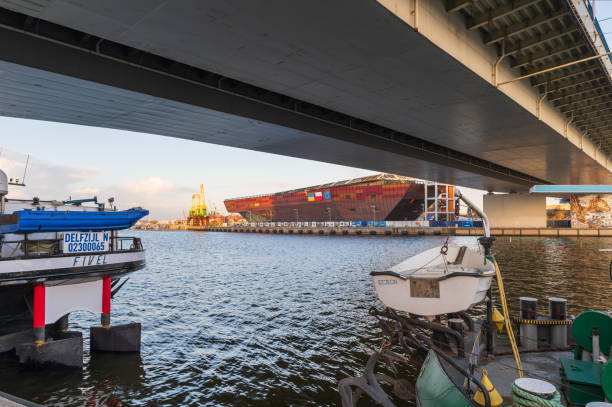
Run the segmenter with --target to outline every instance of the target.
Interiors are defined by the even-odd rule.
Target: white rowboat
[[[440,246],[420,253],[408,259],[386,271],[376,271],[371,273],[379,299],[388,307],[413,314],[425,316],[432,316],[463,311],[484,300],[495,272],[493,263],[485,258],[479,251],[462,246]]]

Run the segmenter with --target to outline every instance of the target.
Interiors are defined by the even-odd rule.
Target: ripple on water
[[[95,405],[121,406],[130,405],[262,405],[338,405],[337,383],[341,378],[361,374],[368,357],[366,350],[379,346],[377,325],[367,312],[370,307],[378,304],[369,275],[369,271],[387,268],[409,256],[444,242],[444,237],[393,238],[164,232],[139,233],[147,249],[148,268],[134,274],[113,302],[113,322],[139,321],[143,323],[141,355],[89,355],[87,327],[97,323],[97,317],[79,311],[71,317],[71,328],[85,331],[85,366],[82,374],[24,372],[14,362],[0,362],[0,390],[48,405],[68,406]],[[515,240],[496,242],[494,250],[501,266],[513,311],[518,310],[517,297],[527,295],[540,299],[540,312],[546,312],[547,296],[568,297],[569,312],[575,314],[586,308],[612,309],[608,271],[610,254],[598,252],[598,246],[552,240],[547,242]],[[405,373],[413,379],[417,373],[415,366],[406,366]],[[456,237],[450,240],[474,245],[474,239]],[[585,242],[612,245],[612,240],[601,239]]]

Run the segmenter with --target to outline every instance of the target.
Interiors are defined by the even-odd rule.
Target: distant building
[[[342,181],[271,194],[229,199],[224,202],[228,212],[241,214],[248,222],[275,222],[366,221],[417,220],[431,217],[431,220],[454,220],[455,212],[455,203],[453,193],[454,187],[442,184],[433,184],[407,177],[390,174],[381,174]],[[426,212],[425,205],[426,198],[428,206]]]

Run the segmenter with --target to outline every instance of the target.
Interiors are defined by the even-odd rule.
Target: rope
[[[495,269],[498,287],[504,317],[505,325],[507,333],[512,349],[518,372],[519,377],[522,378],[524,375],[523,370],[521,364],[520,356],[516,342],[514,334],[510,320],[507,302],[502,278],[500,270],[498,265],[492,253],[489,257],[492,262],[493,262]]]
[[[563,404],[561,402],[561,397],[559,392],[555,391],[552,399],[548,400],[533,394],[525,391],[519,388],[513,383],[512,386],[512,407],[563,407]]]

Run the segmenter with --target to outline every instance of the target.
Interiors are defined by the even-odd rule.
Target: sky
[[[135,132],[14,118],[0,117],[0,166],[10,178],[22,178],[27,160],[30,154],[25,181],[26,187],[10,186],[9,198],[32,198],[63,200],[97,197],[101,202],[113,197],[118,208],[124,209],[140,206],[150,210],[149,219],[179,219],[188,213],[192,194],[199,191],[200,184],[204,185],[208,209],[215,207],[220,213],[227,213],[223,204],[224,199],[275,192],[369,175],[378,174],[372,171],[193,141]],[[479,205],[482,201],[482,190],[461,189]]]
[[[126,131],[30,120],[0,117],[0,166],[10,178],[22,178],[28,153],[30,157],[24,187],[10,186],[9,197],[26,198],[37,196],[42,199],[88,198],[94,196],[103,201],[113,196],[119,209],[140,206],[151,210],[150,219],[178,219],[188,212],[192,194],[199,191],[200,184],[204,185],[207,203],[211,209],[214,205],[221,212],[225,212],[224,199],[242,196],[267,193],[374,174],[370,171],[187,140]]]
[[[9,187],[9,197],[51,199],[86,198],[97,196],[101,202],[113,196],[119,209],[140,206],[151,210],[150,219],[180,219],[189,209],[192,194],[199,191],[199,185],[203,183],[209,208],[215,208],[225,214],[224,199],[257,194],[263,194],[374,174],[372,171],[186,140],[133,132],[48,122],[0,117],[0,167],[12,178],[22,178],[28,153],[30,157],[26,178],[26,187]],[[612,20],[603,20],[612,16],[612,1],[597,0],[594,10],[608,41],[612,45]],[[483,191],[461,188],[477,204],[481,205]]]

